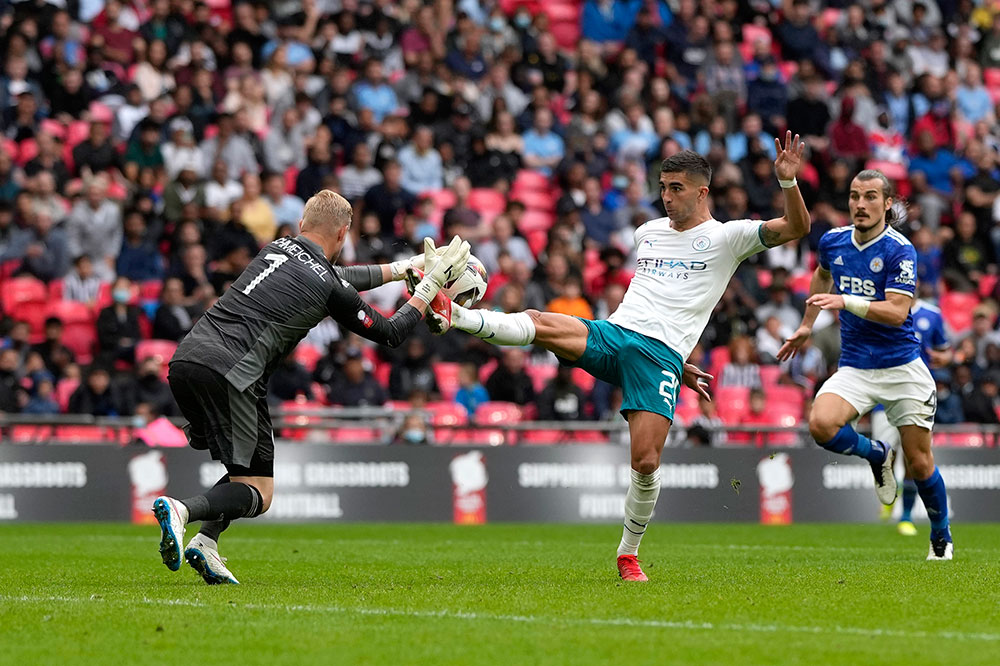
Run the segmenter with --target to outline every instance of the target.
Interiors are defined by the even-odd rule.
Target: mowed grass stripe
[[[352,607],[328,605],[293,605],[247,603],[228,606],[254,611],[274,611],[292,613],[331,614],[439,619],[551,625],[596,626],[620,626],[672,630],[687,630],[774,634],[791,633],[824,635],[831,634],[908,639],[929,639],[970,640],[986,642],[1000,642],[1000,633],[950,631],[915,631],[892,629],[842,626],[838,625],[809,626],[745,623],[713,623],[709,622],[649,620],[630,618],[577,618],[571,617],[497,614],[446,609],[429,611],[383,608]],[[222,606],[188,599],[110,599],[102,597],[30,596],[8,597],[0,596],[0,601],[30,604],[63,603],[70,604],[102,604],[124,606],[140,605],[161,606],[176,606],[208,609]]]

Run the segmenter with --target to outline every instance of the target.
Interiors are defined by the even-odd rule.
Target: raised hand
[[[805,143],[800,141],[800,137],[797,133],[793,138],[791,131],[787,131],[783,147],[778,137],[774,138],[777,155],[774,165],[776,175],[779,180],[791,180],[796,177],[801,165],[801,160],[805,147]]]
[[[783,362],[794,357],[811,334],[811,327],[800,326],[793,335],[786,339],[776,356],[778,360]]]

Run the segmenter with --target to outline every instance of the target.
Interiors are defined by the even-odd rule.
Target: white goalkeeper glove
[[[391,281],[397,281],[407,278],[407,271],[414,269],[423,273],[425,266],[425,253],[421,253],[408,258],[389,263],[391,274]],[[435,249],[435,254],[440,255],[448,248],[445,247]]]
[[[413,295],[419,298],[429,305],[434,298],[444,285],[455,279],[465,270],[471,251],[469,243],[455,236],[446,248],[439,252],[430,238],[425,238],[424,245],[425,268],[423,277],[413,290]]]

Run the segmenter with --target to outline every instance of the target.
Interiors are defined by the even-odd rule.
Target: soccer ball
[[[448,298],[463,307],[471,307],[477,304],[483,297],[487,288],[488,274],[482,262],[475,255],[470,255],[465,269],[461,275],[444,286],[443,291]]]

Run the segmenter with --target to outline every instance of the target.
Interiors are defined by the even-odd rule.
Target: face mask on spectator
[[[499,17],[495,17],[490,20],[489,26],[492,31],[497,32],[501,32],[504,27],[504,22],[503,18]]]
[[[112,293],[112,297],[115,303],[124,304],[128,303],[130,299],[130,289],[119,288],[121,289],[114,289]]]
[[[406,441],[414,443],[419,443],[424,441],[424,432],[419,429],[409,429],[403,432],[403,437]]]

